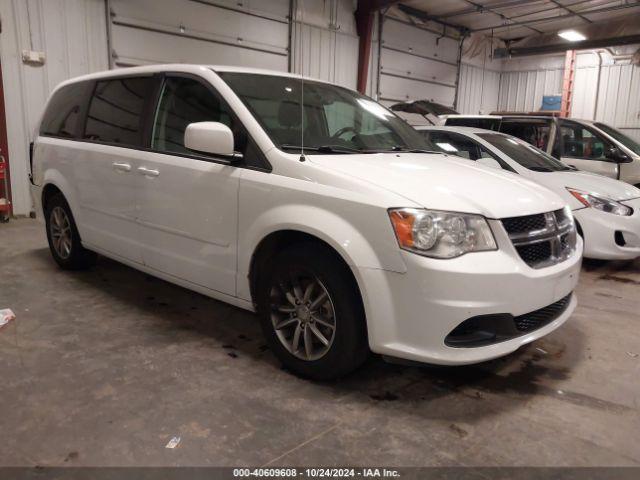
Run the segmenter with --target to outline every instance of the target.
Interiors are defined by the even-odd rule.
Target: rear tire
[[[288,369],[305,378],[324,380],[339,378],[355,370],[367,359],[369,352],[364,311],[359,293],[348,267],[328,248],[310,242],[294,246],[278,254],[270,263],[271,267],[259,278],[257,296],[262,328],[268,344],[275,355]]]
[[[59,193],[48,199],[45,210],[45,218],[47,237],[51,253],[55,261],[61,268],[69,270],[79,270],[89,268],[95,264],[97,257],[96,253],[89,251],[82,246],[79,234],[70,208],[66,200],[62,194]]]

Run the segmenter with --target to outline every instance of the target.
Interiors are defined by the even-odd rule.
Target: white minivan
[[[53,258],[62,268],[73,269],[90,266],[98,253],[195,291],[258,313],[271,351],[292,371],[311,378],[336,378],[358,367],[371,351],[391,357],[445,365],[470,364],[505,355],[561,326],[573,312],[582,250],[570,209],[556,194],[526,179],[460,159],[441,161],[442,154],[425,152],[424,138],[393,113],[367,97],[347,89],[287,74],[238,68],[189,65],[166,65],[131,68],[90,75],[65,82],[55,90],[47,105],[33,146],[32,171],[34,201],[44,220]]]

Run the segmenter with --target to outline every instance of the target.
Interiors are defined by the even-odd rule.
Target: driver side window
[[[596,160],[606,160],[606,152],[612,146],[600,136],[578,124],[564,122],[561,127],[561,132],[564,149],[564,156],[576,158]]]
[[[184,145],[184,136],[186,128],[190,123],[209,121],[222,123],[228,126],[234,134],[235,143],[234,150],[244,152],[247,142],[247,138],[244,131],[233,118],[228,106],[218,95],[201,83],[194,79],[181,77],[170,77],[165,80],[156,112],[152,137],[152,148],[157,151],[170,153],[172,152],[186,154],[191,153]]]

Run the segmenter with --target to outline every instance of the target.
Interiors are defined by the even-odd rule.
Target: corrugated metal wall
[[[575,118],[601,121],[620,129],[640,141],[640,67],[629,64],[628,59],[613,59],[606,51],[600,55],[589,52],[578,53],[577,58],[571,114]],[[540,109],[542,95],[560,94],[562,90],[563,64],[564,56],[553,56],[549,57],[533,57],[508,62],[505,66],[500,79],[499,110],[531,111]],[[636,45],[629,50],[635,51]]]
[[[358,45],[359,41],[356,31],[353,2],[349,0],[342,0],[314,1],[307,0],[297,2],[297,7],[294,13],[294,24],[292,40],[292,71],[347,87],[355,89],[357,84]]]
[[[510,71],[501,72],[499,90],[498,109],[502,111],[534,111],[539,110],[542,104],[542,96],[547,95],[562,94],[562,83],[563,69],[548,69],[550,70]]]
[[[289,30],[290,0],[110,0],[113,61],[114,67],[161,62],[223,63],[298,72],[353,88],[357,80],[358,41],[353,14],[356,5],[354,0],[298,0],[293,3],[293,26]],[[28,145],[46,99],[56,84],[67,78],[108,68],[106,0],[0,0],[0,16],[3,28],[0,45],[8,123],[9,142],[15,214],[27,214],[31,207],[28,186]],[[415,99],[428,99],[453,106],[457,71],[458,41],[396,19],[384,18],[381,43],[376,21],[366,92],[386,104]],[[484,59],[463,59],[458,89],[458,111],[469,114],[486,113],[495,110],[538,110],[544,94],[560,94],[563,70],[563,56],[530,58],[497,63]],[[580,54],[574,93],[573,116],[605,121],[640,139],[640,67],[608,63],[599,66],[597,55]],[[46,55],[45,65],[33,66],[22,63],[22,50],[44,51]]]
[[[28,177],[28,146],[46,100],[52,89],[60,82],[68,78],[107,68],[106,19],[103,0],[0,0],[0,18],[2,22],[2,32],[0,36],[0,60],[2,65],[6,110],[14,213],[19,216],[29,214],[31,207]],[[44,65],[27,65],[22,60],[22,50],[44,51],[46,57]]]
[[[469,114],[486,114],[490,113],[498,108],[498,103],[500,80],[501,73],[495,70],[491,70],[471,64],[463,63],[461,69],[457,109],[460,113]]]
[[[640,67],[632,65],[612,65],[602,67],[600,79],[597,108],[592,118],[614,126],[620,129],[640,142]]]

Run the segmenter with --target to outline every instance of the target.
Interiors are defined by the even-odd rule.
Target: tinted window
[[[165,81],[155,117],[152,146],[156,150],[169,152],[190,153],[184,145],[184,136],[186,128],[190,123],[209,121],[222,123],[234,130],[229,109],[219,96],[200,82],[189,78],[169,78]],[[238,144],[238,135],[234,134],[236,141],[236,150],[240,151]]]
[[[567,122],[561,123],[561,132],[564,150],[563,155],[568,157],[572,157],[584,159],[605,160],[607,151],[611,148],[611,144],[600,135],[578,124]]]
[[[500,128],[500,132],[517,137],[534,146],[542,150],[547,151],[548,144],[551,130],[551,121],[526,121],[519,120],[513,121],[503,120]]]
[[[499,130],[501,120],[498,118],[462,118],[455,117],[451,118],[447,118],[445,124],[448,126],[465,126],[469,127],[485,129],[490,130]]]
[[[43,117],[40,130],[40,134],[66,138],[74,138],[77,134],[78,121],[80,116],[82,105],[84,103],[89,85],[88,83],[76,83],[64,87],[57,91],[52,98]]]
[[[165,80],[155,114],[152,137],[152,148],[158,151],[171,153],[194,154],[184,146],[184,136],[187,126],[192,123],[208,121],[223,123],[231,129],[234,136],[234,150],[243,154],[242,165],[263,169],[269,167],[257,146],[250,137],[243,126],[220,95],[210,87],[192,78],[178,77],[170,77]]]
[[[633,139],[627,135],[616,129],[608,125],[601,123],[595,123],[595,126],[606,133],[619,142],[640,156],[640,144]]]
[[[492,158],[498,162],[502,168],[510,171],[514,171],[506,162],[494,155],[487,149],[479,143],[468,137],[458,133],[443,131],[428,131],[428,139],[433,148],[439,151],[476,161],[480,158]]]
[[[530,170],[542,172],[563,171],[568,171],[573,169],[531,145],[521,140],[504,135],[493,133],[479,133],[478,136],[485,140],[522,166]]]
[[[225,72],[221,76],[242,100],[278,147],[291,150],[299,150],[304,135],[304,147],[311,153],[319,149],[325,151],[329,147],[340,154],[361,151],[385,151],[407,149],[425,149],[426,145],[422,137],[405,122],[389,110],[369,98],[352,91],[332,85],[305,80],[303,93],[301,78]]]
[[[86,123],[84,138],[91,140],[128,146],[142,146],[142,115],[146,93],[152,86],[152,78],[122,78],[97,82],[90,106]]]

